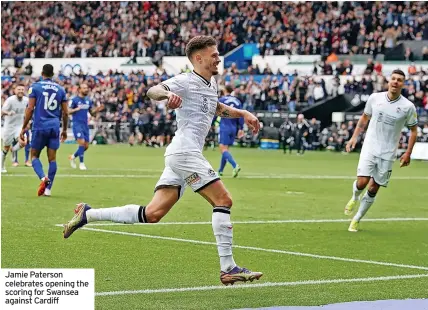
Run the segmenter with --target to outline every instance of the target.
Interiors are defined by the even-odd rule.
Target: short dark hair
[[[233,88],[231,85],[226,85],[225,88],[226,90],[229,94],[232,93],[234,89]]]
[[[403,71],[399,69],[395,69],[395,71],[394,69],[391,75],[394,74],[402,75],[404,78],[406,77],[404,72]]]
[[[190,59],[195,52],[206,48],[207,47],[213,46],[217,46],[217,42],[213,37],[209,36],[205,36],[201,35],[203,36],[196,36],[194,37],[187,43],[185,51],[186,52],[186,56]]]
[[[17,83],[15,87],[24,87],[25,89],[25,85],[22,83]]]
[[[54,69],[52,65],[50,64],[45,64],[42,69],[42,75],[48,77],[53,77],[54,73]]]

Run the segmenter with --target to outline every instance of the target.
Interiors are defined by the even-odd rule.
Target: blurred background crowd
[[[293,114],[289,121],[281,118],[281,123],[292,122],[291,128],[284,130],[289,125],[277,126],[279,140],[295,148],[343,150],[344,141],[352,134],[355,122],[325,125],[316,120],[303,120],[305,129],[298,128],[298,113],[304,113],[309,108],[342,94],[365,95],[386,90],[388,77],[383,70],[383,55],[394,52],[401,41],[428,41],[428,7],[425,2],[342,2],[292,2],[164,2],[130,1],[112,2],[47,2],[2,2],[2,44],[1,48],[2,68],[2,102],[12,94],[16,82],[22,82],[27,87],[39,78],[35,73],[30,61],[24,64],[24,59],[55,58],[129,57],[131,63],[136,63],[137,57],[150,57],[157,66],[154,74],[149,75],[142,70],[136,70],[126,73],[116,69],[101,71],[93,75],[83,71],[70,74],[60,73],[54,78],[64,87],[71,98],[77,95],[79,84],[89,84],[91,98],[97,106],[103,104],[106,108],[90,120],[92,125],[104,124],[98,127],[99,141],[131,142],[157,146],[168,144],[175,131],[174,113],[165,109],[165,102],[156,102],[145,96],[149,88],[170,77],[162,64],[163,56],[183,56],[186,42],[195,35],[212,35],[219,41],[219,54],[224,55],[241,45],[248,43],[256,44],[260,55],[321,55],[320,60],[313,62],[310,74],[301,74],[297,71],[289,73],[272,70],[268,65],[263,68],[252,64],[241,69],[235,63],[225,66],[224,73],[216,77],[221,91],[227,83],[233,86],[235,96],[241,100],[244,109],[256,112],[263,111]],[[407,76],[403,95],[414,103],[420,116],[428,116],[428,62],[415,65],[415,61],[428,61],[428,44],[417,55],[409,48],[405,48],[397,59],[407,64]],[[366,55],[363,73],[355,74],[353,58]],[[257,145],[259,137],[248,135],[238,143],[245,145]],[[427,141],[428,131],[427,124],[421,124],[419,141]],[[4,59],[13,61],[13,66],[3,66]],[[403,131],[402,144],[407,143],[407,133]],[[191,70],[186,66],[182,71]]]

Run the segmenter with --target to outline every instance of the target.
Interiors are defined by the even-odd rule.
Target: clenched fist
[[[245,114],[244,119],[245,122],[251,131],[255,134],[259,133],[260,125],[258,118],[251,113],[247,111]]]
[[[182,101],[181,97],[171,92],[169,92],[168,97],[167,108],[172,109],[176,109],[181,107]]]

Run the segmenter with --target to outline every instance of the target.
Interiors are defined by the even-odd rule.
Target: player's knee
[[[372,193],[372,196],[376,195],[378,191],[380,186],[376,183],[372,182],[369,184],[368,191],[371,195]]]
[[[360,177],[357,180],[357,182],[356,186],[358,190],[364,190],[362,189],[366,188],[367,184],[369,183],[369,179],[361,178]]]

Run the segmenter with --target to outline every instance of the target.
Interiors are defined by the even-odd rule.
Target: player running
[[[54,69],[52,65],[47,64],[42,67],[42,81],[34,83],[29,90],[29,101],[28,106],[25,112],[25,118],[20,135],[21,139],[24,139],[25,131],[30,120],[33,119],[32,126],[31,155],[33,168],[37,175],[41,181],[38,191],[38,196],[44,195],[51,196],[51,190],[57,169],[56,158],[56,152],[60,145],[60,136],[62,143],[67,137],[68,113],[66,94],[64,88],[51,80],[54,74]],[[45,176],[41,162],[39,158],[41,152],[46,146],[49,164],[48,177]],[[63,124],[61,135],[60,132],[60,124],[61,116]]]
[[[360,206],[357,213],[352,220],[348,230],[352,232],[357,232],[360,221],[373,203],[380,186],[386,187],[390,178],[401,132],[404,126],[408,126],[411,130],[411,134],[406,152],[403,155],[400,160],[400,167],[409,166],[411,154],[417,137],[417,114],[414,104],[400,94],[403,87],[405,79],[405,74],[400,70],[394,70],[389,80],[387,92],[374,93],[369,97],[362,115],[359,121],[352,137],[346,145],[346,151],[349,152],[354,149],[357,142],[357,138],[366,127],[369,120],[371,120],[369,124],[361,153],[357,170],[357,179],[353,185],[353,195],[351,199],[345,207],[345,215],[351,215],[355,206],[360,202]],[[368,186],[368,191],[360,198],[360,193]]]
[[[143,206],[132,204],[112,208],[92,209],[87,203],[79,203],[75,211],[76,215],[64,227],[64,238],[68,238],[77,229],[90,222],[99,221],[110,221],[122,223],[155,223],[160,221],[170,210],[184,193],[185,187],[189,186],[203,197],[213,206],[212,225],[217,244],[221,270],[220,275],[221,282],[226,285],[241,281],[252,281],[261,277],[262,273],[253,271],[237,266],[232,256],[232,244],[233,232],[230,220],[230,210],[232,206],[232,198],[217,174],[202,154],[205,138],[210,128],[213,117],[217,115],[226,118],[238,118],[242,117],[251,130],[258,132],[260,126],[257,118],[247,111],[236,109],[218,102],[217,84],[213,76],[218,74],[218,66],[220,60],[215,39],[209,36],[196,36],[190,40],[186,47],[186,54],[194,67],[194,71],[178,75],[149,89],[147,95],[154,100],[161,100],[168,99],[168,108],[175,109],[178,126],[175,136],[165,153],[165,168],[155,188],[154,196],[147,206]]]
[[[70,164],[72,168],[76,168],[75,158],[79,157],[80,162],[79,169],[82,170],[87,170],[87,169],[84,163],[84,152],[88,149],[89,145],[89,135],[88,112],[93,115],[103,109],[102,105],[93,109],[93,102],[87,97],[89,93],[89,88],[87,84],[81,84],[79,90],[79,96],[74,97],[71,102],[71,106],[69,110],[69,114],[73,114],[73,120],[72,124],[74,137],[79,145],[77,151],[73,154],[69,156]]]
[[[28,103],[28,97],[24,96],[25,90],[24,85],[18,84],[15,88],[15,95],[12,96],[6,99],[1,111],[1,115],[5,117],[4,125],[2,129],[3,137],[3,148],[1,156],[2,173],[7,173],[5,166],[5,160],[10,149],[13,154],[26,145],[26,138],[20,139],[20,132],[24,119],[25,110]]]
[[[218,173],[222,177],[224,168],[227,162],[231,164],[233,168],[232,176],[237,177],[241,169],[241,168],[235,161],[233,157],[229,151],[229,147],[233,145],[236,137],[238,134],[238,138],[242,138],[244,134],[243,129],[244,120],[242,117],[237,119],[225,118],[222,117],[220,122],[219,135],[219,148],[222,154],[220,166]],[[224,91],[224,96],[219,99],[219,102],[236,109],[241,109],[241,101],[237,98],[231,95],[233,90],[231,86],[227,85]]]

